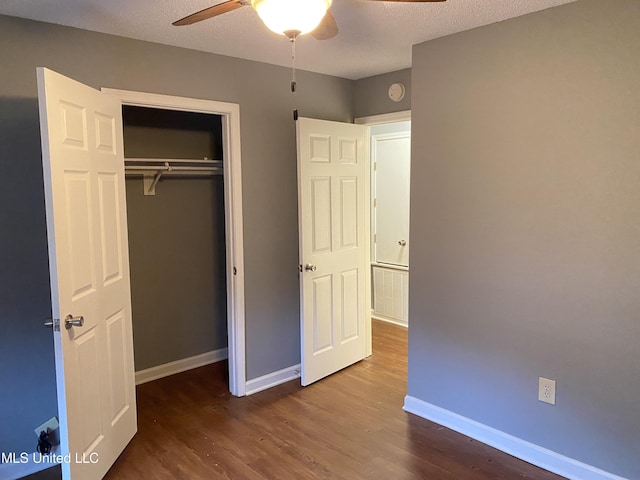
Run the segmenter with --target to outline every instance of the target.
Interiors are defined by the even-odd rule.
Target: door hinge
[[[377,234],[374,234],[373,239],[374,243],[377,243]]]
[[[373,207],[376,208],[377,206],[377,198],[374,198],[373,203]]]
[[[299,271],[300,273],[303,272],[303,267],[301,263],[299,266]]]
[[[233,270],[233,275],[237,275],[237,269],[234,265]]]
[[[376,171],[377,171],[377,162],[374,162],[373,166],[373,170]]]

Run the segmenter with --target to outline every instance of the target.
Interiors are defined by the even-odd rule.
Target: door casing
[[[246,396],[246,356],[245,331],[244,266],[243,225],[241,166],[240,120],[238,104],[199,99],[105,88],[101,88],[103,92],[117,97],[123,105],[193,112],[218,115],[222,117],[223,153],[223,169],[225,208],[227,307],[229,386],[230,392],[235,396]]]

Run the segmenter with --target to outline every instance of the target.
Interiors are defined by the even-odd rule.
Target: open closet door
[[[370,306],[368,290],[369,266],[369,222],[368,209],[369,201],[368,164],[365,153],[365,126],[301,118],[297,122],[300,257],[302,364],[301,373],[302,385],[307,385],[365,358],[370,337],[367,327]]]
[[[59,419],[62,455],[68,455],[62,465],[63,479],[90,480],[102,478],[136,432],[136,411],[125,193],[121,108],[117,99],[43,68],[38,68],[38,85],[49,254]]]

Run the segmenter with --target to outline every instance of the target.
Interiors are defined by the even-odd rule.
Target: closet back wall
[[[166,177],[157,184],[155,196],[144,196],[141,176],[126,177],[135,364],[137,371],[227,347],[224,208],[223,177],[218,175],[210,178],[186,178]],[[159,158],[222,159],[222,129],[220,116],[136,107],[123,107],[125,156],[139,158]]]

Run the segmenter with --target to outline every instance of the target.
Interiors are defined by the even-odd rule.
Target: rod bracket
[[[160,179],[162,175],[162,171],[158,171],[154,174],[143,174],[143,194],[146,196],[155,196],[156,193],[155,188]]]

